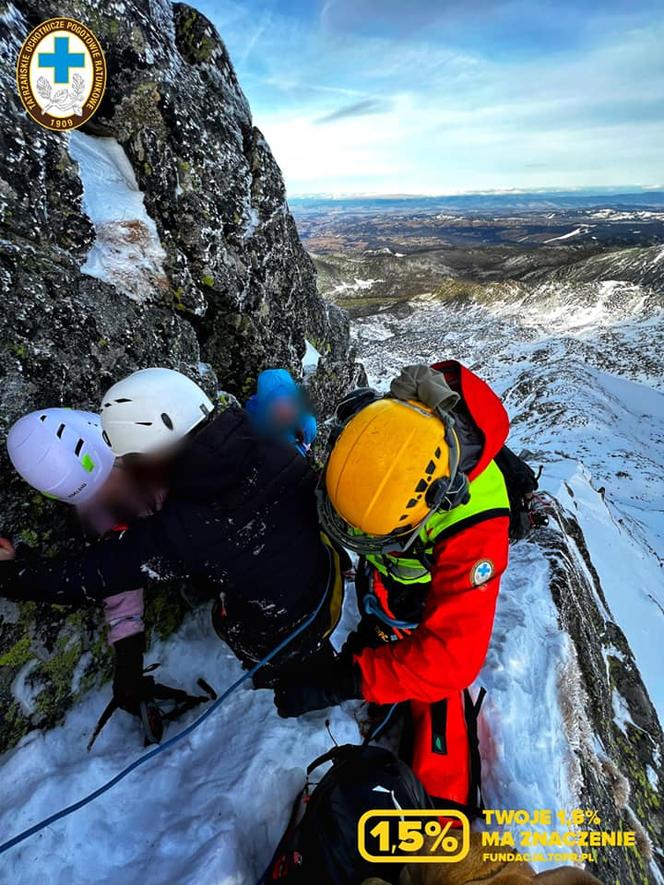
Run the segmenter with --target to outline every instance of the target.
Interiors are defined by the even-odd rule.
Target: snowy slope
[[[409,313],[400,306],[355,321],[355,336],[370,377],[382,389],[402,364],[458,358],[485,377],[504,398],[512,420],[511,445],[531,452],[531,462],[544,464],[541,486],[555,497],[582,529],[588,564],[578,561],[574,567],[584,571],[600,620],[608,637],[618,624],[626,637],[661,724],[664,719],[664,579],[664,318],[660,295],[629,282],[603,281],[590,284],[541,284],[526,292],[516,285],[512,293],[486,286],[485,301],[444,303],[427,295],[411,301]],[[599,780],[607,780],[603,741],[593,732],[589,718],[612,720],[628,743],[639,733],[655,764],[662,760],[656,727],[627,710],[626,698],[635,699],[628,680],[613,689],[613,708],[591,710],[582,690],[577,655],[554,604],[549,579],[541,573],[547,562],[535,546],[521,543],[512,548],[511,565],[503,583],[491,648],[479,682],[489,688],[483,725],[484,776],[488,807],[565,807],[575,797],[588,796],[589,784],[582,781],[578,758],[600,768]],[[622,651],[593,637],[592,631],[580,641],[595,643],[588,657],[600,652],[599,662],[584,661],[586,681],[594,662],[596,680],[613,684],[615,659],[624,660]],[[638,760],[629,776],[649,780],[656,803],[660,788],[650,765]],[[632,763],[623,748],[614,758],[625,774]],[[639,816],[627,801],[624,819],[632,825]],[[648,881],[662,882],[661,873],[651,864]]]
[[[332,744],[324,722],[329,715],[331,732],[339,743],[357,743],[360,735],[352,713],[341,709],[306,716],[298,720],[280,720],[273,705],[272,692],[244,687],[188,739],[138,770],[107,795],[10,852],[0,863],[0,882],[27,885],[43,880],[52,885],[88,885],[94,869],[94,881],[120,885],[182,883],[254,883],[263,872],[286,822],[294,796],[302,786],[304,767]],[[63,726],[46,733],[33,732],[4,757],[0,774],[3,786],[0,828],[3,840],[99,786],[142,752],[137,725],[130,716],[120,713],[113,717],[89,755],[84,751],[90,731],[108,700],[108,689],[92,693],[69,714]],[[174,639],[151,650],[148,659],[162,661],[158,679],[195,690],[195,680],[203,674],[219,692],[242,674],[239,664],[213,631],[207,608],[191,615]]]
[[[648,294],[636,286],[603,283],[599,292],[611,290],[618,309],[605,299],[593,304],[577,291],[573,301],[549,286],[541,287],[541,298],[480,304],[452,305],[421,299],[409,317],[397,317],[389,312],[356,321],[356,335],[369,373],[383,386],[404,362],[431,362],[444,356],[456,358],[477,369],[503,395],[512,420],[512,443],[530,450],[545,464],[544,487],[576,512],[592,549],[594,563],[600,569],[609,601],[634,650],[653,702],[664,720],[661,641],[664,630],[664,594],[661,552],[664,548],[664,352],[664,315]]]
[[[10,852],[0,872],[0,881],[31,885],[41,873],[57,885],[88,885],[92,868],[98,881],[132,885],[137,882],[248,885],[259,878],[284,827],[296,792],[302,787],[305,765],[331,745],[325,719],[337,743],[360,741],[355,715],[357,704],[292,720],[280,720],[273,706],[271,692],[244,688],[187,740],[134,773],[110,793]],[[548,564],[536,544],[518,544],[501,594],[491,650],[478,684],[488,688],[482,728],[485,797],[488,807],[577,807],[579,767],[570,750],[561,711],[556,701],[559,680],[569,665],[569,641],[558,629],[556,610],[548,591]],[[84,750],[91,728],[109,697],[103,691],[93,693],[69,714],[63,726],[45,734],[34,732],[4,758],[1,774],[4,787],[0,831],[7,838],[101,785],[140,753],[137,727],[129,716],[116,713],[89,756]],[[153,649],[148,659],[161,661],[160,680],[192,688],[201,673],[219,690],[234,681],[242,670],[213,632],[206,609],[192,614],[174,639]],[[356,619],[350,599],[336,644]]]
[[[548,589],[549,565],[537,545],[521,542],[513,549],[510,567],[502,582],[490,650],[476,685],[487,689],[480,726],[483,773],[483,794],[487,808],[573,808],[579,806],[580,766],[570,747],[573,738],[568,732],[558,700],[560,679],[575,673],[569,638],[559,628],[557,611]]]
[[[532,451],[545,464],[543,486],[578,514],[612,609],[632,645],[653,702],[664,720],[663,656],[660,638],[664,635],[664,583],[662,579],[664,531],[664,313],[648,292],[632,284],[603,283],[586,289],[541,286],[535,295],[483,304],[444,304],[420,298],[407,318],[389,312],[356,321],[356,335],[368,372],[383,387],[404,362],[431,362],[444,357],[456,357],[481,373],[504,398],[512,420],[512,445]]]

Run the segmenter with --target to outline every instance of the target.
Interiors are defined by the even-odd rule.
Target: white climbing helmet
[[[115,459],[110,446],[103,440],[100,416],[91,413],[63,408],[49,408],[24,415],[10,428],[7,440],[8,453],[14,467],[26,482],[47,496],[77,505],[90,499],[105,483],[113,467]]]
[[[112,386],[102,400],[101,415],[104,436],[116,456],[153,453],[182,439],[195,427],[206,419],[213,409],[213,403],[199,386],[184,375],[174,370],[165,368],[148,368],[136,372]]]

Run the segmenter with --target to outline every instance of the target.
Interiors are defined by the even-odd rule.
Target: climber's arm
[[[362,694],[365,699],[378,703],[389,703],[406,700],[433,702],[451,692],[465,688],[476,678],[486,656],[492,628],[500,578],[507,565],[508,551],[508,517],[496,517],[468,528],[439,543],[436,548],[436,560],[432,573],[432,581],[422,624],[408,636],[396,642],[362,651],[355,659],[361,671]]]
[[[187,574],[186,564],[173,555],[174,546],[171,542],[163,514],[159,513],[153,516],[137,520],[127,529],[90,546],[80,557],[68,559],[56,559],[20,556],[12,561],[0,561],[0,595],[20,601],[34,600],[66,605],[77,605],[90,601],[96,601],[137,587],[149,580],[162,580]]]

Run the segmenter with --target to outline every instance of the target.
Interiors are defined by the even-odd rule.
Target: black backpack
[[[345,745],[334,748],[311,763],[307,769],[307,783],[295,802],[289,824],[270,864],[259,884],[302,885],[357,885],[373,875],[390,883],[397,883],[402,865],[395,863],[382,864],[366,861],[360,856],[357,845],[357,824],[363,813],[375,809],[430,809],[434,807],[426,791],[407,764],[386,749],[370,745]],[[318,767],[331,759],[333,765],[310,792],[309,776]]]
[[[538,489],[541,469],[536,473],[525,460],[514,452],[507,446],[503,446],[494,459],[504,477],[510,504],[510,538],[515,541],[526,537],[534,527],[548,524],[548,517],[540,508],[536,509],[532,506],[539,500],[533,496]]]

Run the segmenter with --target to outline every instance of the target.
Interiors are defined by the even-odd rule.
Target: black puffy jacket
[[[156,581],[180,577],[201,578],[223,591],[235,615],[256,623],[267,616],[277,634],[313,610],[325,590],[329,567],[328,555],[320,539],[315,500],[316,476],[309,465],[292,447],[256,436],[243,409],[229,408],[194,435],[174,466],[167,497],[159,514],[133,521],[125,531],[91,546],[79,558],[63,560],[39,559],[0,563],[0,596],[78,605],[87,600],[97,600]]]

